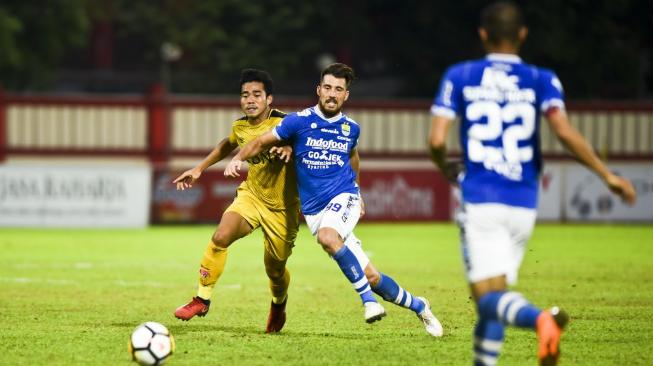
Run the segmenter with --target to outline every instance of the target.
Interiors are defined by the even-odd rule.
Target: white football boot
[[[367,323],[372,323],[376,321],[381,320],[386,314],[385,310],[382,305],[377,302],[364,302],[365,314],[365,319]]]
[[[435,337],[439,337],[443,336],[443,327],[439,321],[430,310],[430,304],[428,300],[422,297],[418,297],[425,305],[424,310],[417,315],[424,325],[426,332]]]

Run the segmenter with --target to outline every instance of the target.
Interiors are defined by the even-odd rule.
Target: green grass
[[[126,342],[135,325],[150,320],[166,324],[177,339],[177,351],[168,364],[177,365],[221,364],[255,365],[358,364],[390,364],[471,365],[471,333],[475,318],[460,262],[456,228],[449,224],[362,224],[356,229],[377,268],[391,275],[412,293],[427,296],[445,327],[446,336],[440,339],[429,338],[412,312],[387,304],[388,317],[372,325],[365,324],[359,299],[336,267],[303,227],[288,266],[292,274],[287,323],[281,334],[272,336],[263,334],[269,303],[267,282],[262,263],[262,241],[260,231],[231,246],[227,268],[217,287],[209,315],[183,323],[172,316],[173,310],[194,295],[198,262],[213,228],[206,226],[180,227],[156,227],[144,230],[46,230],[0,229],[0,365],[130,365]],[[524,261],[517,289],[538,306],[562,305],[573,317],[563,341],[563,362],[567,365],[653,365],[653,226],[538,225]],[[504,365],[535,364],[535,334],[529,331],[509,329],[500,362]]]

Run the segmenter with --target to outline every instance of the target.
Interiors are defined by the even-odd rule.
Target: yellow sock
[[[211,240],[205,250],[203,258],[201,262],[199,274],[199,282],[197,294],[201,299],[210,300],[214,286],[223,272],[226,264],[227,254],[227,249],[216,246]]]
[[[270,279],[269,284],[270,289],[272,296],[272,302],[276,304],[281,304],[286,300],[290,279],[290,274],[286,267],[282,276],[276,279]]]

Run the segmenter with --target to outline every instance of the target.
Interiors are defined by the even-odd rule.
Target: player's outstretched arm
[[[232,144],[229,140],[229,138],[225,138],[218,143],[218,144],[197,166],[184,172],[175,179],[172,183],[176,184],[177,190],[184,190],[191,187],[200,177],[204,170],[228,156],[237,146],[237,144]]]
[[[224,176],[231,177],[237,177],[242,166],[242,162],[257,155],[280,140],[275,135],[272,131],[268,131],[268,132],[251,141],[243,147],[240,150],[229,163],[225,169]]]
[[[454,120],[443,116],[433,116],[429,136],[430,155],[432,160],[448,180],[453,183],[457,183],[457,177],[461,169],[460,165],[453,162],[447,161],[447,154],[446,141],[449,128],[453,121]]]
[[[630,181],[611,172],[599,158],[589,144],[576,128],[571,125],[564,110],[556,108],[546,113],[547,120],[553,131],[559,140],[567,150],[573,154],[578,160],[596,173],[605,183],[612,192],[620,196],[624,202],[633,205],[636,201],[636,191]]]

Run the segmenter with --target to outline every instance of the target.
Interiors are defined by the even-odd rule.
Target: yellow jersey
[[[265,204],[270,210],[283,210],[289,207],[297,206],[299,201],[297,187],[295,170],[292,163],[286,163],[279,159],[271,157],[267,150],[254,157],[247,160],[249,168],[246,180],[241,183],[239,189],[246,189],[251,192]],[[284,118],[286,114],[276,109],[272,109],[267,119],[256,125],[251,125],[245,116],[233,122],[229,140],[232,144],[237,143],[240,148],[261,135],[269,131],[274,127]]]

